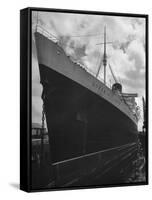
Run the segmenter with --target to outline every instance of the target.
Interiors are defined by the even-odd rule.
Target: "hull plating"
[[[50,145],[52,156],[52,161],[56,162],[90,153],[95,152],[106,149],[123,145],[134,142],[137,142],[137,128],[135,123],[118,109],[97,95],[91,92],[87,89],[83,87],[79,84],[64,76],[58,73],[46,66],[40,64],[41,83],[43,84],[43,93],[44,101],[47,123],[48,130],[50,138]]]

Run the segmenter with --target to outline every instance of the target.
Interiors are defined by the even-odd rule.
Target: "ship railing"
[[[58,42],[58,45],[62,47],[62,44],[61,46],[62,42],[60,41],[59,43],[59,39],[51,33],[46,30],[45,28],[40,25],[37,25],[36,28],[36,32],[39,32],[40,33],[49,39],[55,42]],[[73,62],[80,66],[80,67],[88,72],[94,76],[95,76],[95,73],[84,65],[85,64],[78,63],[80,62],[75,61],[73,57],[70,56],[72,55],[68,55],[72,61]]]
[[[49,39],[56,43],[58,42],[58,45],[61,46],[61,44],[60,44],[61,42],[59,44],[59,39],[54,35],[45,29],[45,28],[38,24],[36,27],[36,32],[39,32],[40,33]],[[73,62],[80,66],[80,67],[95,77],[96,77],[96,73],[85,65],[78,62],[73,59],[75,58],[72,58],[69,54],[69,56],[72,61]],[[109,83],[105,83],[107,84],[105,85],[111,89],[111,85]],[[104,83],[104,80],[100,77],[98,80],[103,83]]]
[[[96,73],[92,70],[86,66],[84,65],[81,67],[85,69],[83,70],[85,70],[96,78]],[[100,82],[104,83],[104,79],[100,77],[98,78],[97,78]],[[111,84],[107,82],[106,85],[107,87],[111,89]]]
[[[85,65],[86,64],[83,64],[75,60],[72,56],[67,54],[67,55],[73,63],[77,65],[84,70],[96,78],[96,73]],[[99,81],[103,83],[104,83],[104,79],[101,78],[101,77],[97,79],[99,80]],[[111,89],[111,87],[110,83],[108,83],[105,85]],[[62,45],[61,47],[63,48]]]
[[[85,65],[80,63],[76,61],[70,56],[69,56],[72,61],[73,62],[77,64],[78,66],[79,64],[79,68],[80,67],[96,78],[96,73]],[[104,79],[100,77],[99,76],[98,80],[103,83],[104,83]],[[106,85],[107,87],[111,89],[111,84],[107,82]]]
[[[43,27],[39,25],[37,25],[36,28],[36,32],[39,32],[40,33],[49,39],[55,42],[58,42],[58,38],[51,33],[49,32]]]

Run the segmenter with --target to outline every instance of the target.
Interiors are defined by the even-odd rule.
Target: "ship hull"
[[[57,162],[90,153],[95,152],[106,149],[116,147],[130,143],[137,142],[137,129],[136,124],[132,122],[129,118],[108,102],[102,98],[83,87],[79,84],[64,76],[58,73],[46,66],[40,64],[41,83],[43,84],[43,98],[45,109],[48,130],[50,138],[50,144],[52,155],[52,162]]]

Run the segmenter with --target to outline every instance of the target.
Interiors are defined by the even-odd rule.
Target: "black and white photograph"
[[[31,186],[32,190],[44,190],[82,188],[134,185],[139,185],[147,183],[147,96],[147,57],[146,53],[147,46],[146,15],[122,14],[82,11],[80,12],[72,11],[33,9],[31,13],[31,113],[31,149],[30,153],[31,167]]]
[[[0,103],[1,107],[0,156],[0,199],[9,200],[13,199],[18,200],[79,200],[83,199],[90,200],[111,200],[115,199],[120,200],[150,200],[152,195],[152,168],[152,141],[151,136],[152,122],[152,60],[151,56],[152,48],[152,17],[150,0],[105,1],[59,0],[52,1],[48,0],[18,0],[12,1],[6,0],[1,2],[1,10],[0,14],[1,24],[0,40],[1,58],[0,88],[1,94]]]

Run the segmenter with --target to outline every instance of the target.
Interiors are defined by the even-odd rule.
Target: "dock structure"
[[[52,163],[48,160],[43,159],[43,170],[40,166],[41,161],[36,164],[33,163],[32,167],[33,167],[32,173],[37,175],[35,177],[33,174],[33,187],[36,187],[40,186],[44,186],[48,188],[66,187],[73,186],[89,185],[96,184],[94,185],[103,184],[108,184],[109,178],[110,176],[110,183],[119,183],[124,182],[127,178],[131,174],[135,164],[135,160],[137,156],[138,151],[138,147],[137,143],[129,143],[124,145],[91,153],[57,162]],[[47,150],[47,144],[45,143],[43,149]],[[41,143],[39,143],[39,147],[36,148],[39,153],[38,148],[41,149]],[[44,174],[38,177],[38,173],[39,175]],[[44,154],[47,152],[45,150]]]

